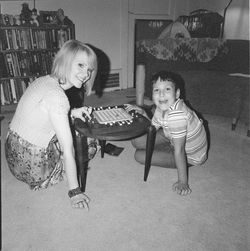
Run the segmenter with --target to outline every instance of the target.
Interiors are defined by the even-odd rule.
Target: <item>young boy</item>
[[[156,109],[152,119],[152,123],[157,129],[155,145],[151,163],[153,165],[170,168],[177,168],[178,177],[178,181],[173,184],[173,190],[182,195],[186,195],[191,193],[191,190],[188,184],[188,166],[203,164],[207,158],[207,136],[202,121],[197,116],[195,112],[188,107],[180,97],[181,88],[178,75],[170,72],[161,71],[153,76],[152,81],[153,86],[152,93],[153,102],[156,106]],[[144,165],[145,161],[146,135],[132,140],[132,144],[136,148],[135,159]]]

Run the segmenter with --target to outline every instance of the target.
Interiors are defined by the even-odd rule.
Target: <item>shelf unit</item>
[[[61,47],[63,43],[70,39],[75,39],[75,29],[74,25],[69,26],[67,25],[57,25],[29,26],[0,26],[0,80],[1,106],[5,107],[9,105],[17,104],[22,95],[30,83],[37,77],[49,74],[50,72],[54,56]]]

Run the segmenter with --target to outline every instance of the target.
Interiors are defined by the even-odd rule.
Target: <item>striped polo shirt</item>
[[[163,112],[161,110],[156,108],[156,110],[152,119],[152,123],[157,129],[162,128],[165,136],[172,142],[172,138],[179,138],[186,137],[185,149],[187,157],[188,163],[193,165],[202,164],[207,158],[207,139],[206,132],[202,120],[199,119],[195,112],[186,105],[182,99],[178,99],[163,116]]]

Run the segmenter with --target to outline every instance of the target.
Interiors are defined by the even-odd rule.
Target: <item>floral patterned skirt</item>
[[[30,143],[22,138],[16,133],[10,130],[9,130],[5,145],[5,149],[6,159],[10,169],[11,173],[19,180],[27,183],[32,190],[37,190],[41,188],[46,188],[57,183],[63,179],[65,174],[62,157],[62,153],[59,146],[56,136],[51,140],[47,148],[43,148]]]
[[[38,190],[56,184],[64,179],[65,173],[63,162],[63,154],[60,150],[60,146],[56,136],[53,137],[49,144],[47,148],[43,148],[30,143],[21,137],[16,133],[9,129],[8,134],[5,145],[5,153],[7,162],[11,172],[17,179],[26,183],[27,183],[32,190]],[[88,152],[88,157],[87,161],[92,160],[98,151],[99,151],[100,147],[97,140],[92,138],[87,138]]]

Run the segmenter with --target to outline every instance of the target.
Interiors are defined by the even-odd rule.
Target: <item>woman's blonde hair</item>
[[[54,59],[52,67],[51,76],[57,78],[62,84],[67,82],[71,69],[71,67],[72,63],[76,56],[78,52],[82,52],[81,51],[86,53],[88,57],[88,61],[89,69],[91,73],[90,79],[86,81],[85,85],[84,86],[86,94],[90,96],[92,88],[97,72],[97,58],[95,52],[87,45],[77,40],[67,40],[63,45],[56,55]]]

